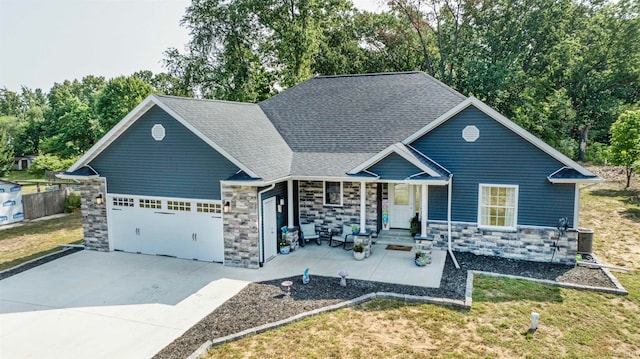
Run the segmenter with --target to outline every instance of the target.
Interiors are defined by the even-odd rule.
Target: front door
[[[272,197],[263,201],[263,227],[264,249],[265,262],[276,256],[277,252],[277,229],[276,206],[276,197]]]
[[[413,186],[406,184],[389,184],[389,222],[391,228],[408,229],[410,228],[410,221],[415,214],[415,191]]]

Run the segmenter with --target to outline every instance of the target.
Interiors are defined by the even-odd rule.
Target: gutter
[[[449,178],[448,189],[448,207],[447,211],[448,211],[447,217],[448,231],[448,251],[455,265],[456,269],[460,269],[460,266],[454,254],[453,254],[451,241],[452,235],[452,221],[451,217],[452,209],[452,180],[453,174],[451,174]]]
[[[262,218],[261,213],[262,215],[262,204],[261,195],[275,188],[275,183],[272,183],[270,186],[258,192],[257,198],[258,204],[257,209],[258,207],[258,232],[259,238],[258,236],[260,251],[260,256],[259,267],[263,267],[265,261],[264,254],[264,250],[262,242],[263,242]]]

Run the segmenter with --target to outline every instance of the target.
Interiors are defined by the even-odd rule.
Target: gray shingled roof
[[[308,80],[258,104],[281,134],[294,152],[337,153],[376,153],[392,144],[403,140],[463,101],[465,97],[438,81],[422,72],[407,72],[403,73],[391,73],[316,77]]]
[[[371,157],[376,153],[353,153],[301,152],[296,152],[293,156],[291,175],[296,176],[325,177],[323,176],[338,177],[347,177],[346,173]]]
[[[154,95],[162,103],[168,107],[212,141],[264,180],[271,180],[289,175],[293,153],[257,104],[242,103],[212,100],[204,100],[158,95]]]

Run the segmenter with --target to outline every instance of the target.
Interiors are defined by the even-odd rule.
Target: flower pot
[[[288,246],[284,246],[280,247],[280,253],[284,255],[289,254],[290,252],[290,246],[286,245]]]
[[[355,252],[354,250],[353,254],[354,252],[354,258],[357,260],[363,260],[365,258],[365,254],[364,250],[363,252]]]

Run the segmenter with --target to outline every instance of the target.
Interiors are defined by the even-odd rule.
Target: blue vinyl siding
[[[368,170],[379,175],[381,179],[394,180],[402,180],[419,173],[423,172],[423,171],[396,153],[391,153],[391,154],[370,167]]]
[[[471,106],[415,141],[411,145],[437,162],[453,173],[452,200],[452,221],[477,223],[477,214],[479,183],[519,185],[518,212],[518,225],[556,226],[559,217],[567,217],[573,222],[574,194],[574,184],[551,184],[546,177],[564,165],[474,107]],[[429,218],[436,220],[447,220],[447,188],[429,186]],[[466,142],[462,137],[462,130],[469,125],[474,125],[480,130],[480,138],[475,142]]]
[[[219,181],[230,177],[239,170],[236,166],[159,107],[154,106],[134,123],[89,164],[102,176],[107,178],[107,188],[109,193],[221,200],[221,190]],[[150,129],[156,124],[160,124],[165,127],[166,137],[161,141],[153,140]]]

